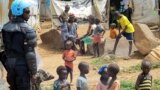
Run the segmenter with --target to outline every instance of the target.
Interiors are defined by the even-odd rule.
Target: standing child
[[[119,72],[119,66],[116,64],[110,64],[108,67],[108,68],[107,72],[108,76],[112,78],[110,82],[107,90],[120,90],[120,82],[121,81],[117,80],[117,75]]]
[[[117,24],[113,23],[109,26],[111,26],[110,29],[110,38],[112,39],[116,39],[117,35],[117,32],[116,25]]]
[[[143,60],[141,66],[142,73],[138,76],[136,83],[135,89],[138,90],[151,90],[152,84],[152,75],[150,75],[151,65],[151,63],[149,61],[145,60]]]
[[[94,53],[94,57],[99,57],[100,56],[99,47],[100,42],[101,44],[101,39],[103,36],[105,32],[102,28],[100,24],[100,20],[99,19],[95,19],[96,28],[94,29],[93,30],[93,47]],[[103,33],[103,34],[100,33],[104,32]]]
[[[100,69],[98,73],[101,75],[100,80],[97,86],[97,90],[107,90],[108,86],[109,76],[108,78],[107,71],[107,66],[105,65],[104,67],[103,65]]]
[[[61,25],[60,24],[61,35],[61,39],[64,46],[62,47],[64,48],[66,46],[64,45],[66,40],[68,39],[68,25],[67,21],[64,21],[66,20],[62,17],[61,16],[62,20]]]
[[[54,86],[54,90],[70,90],[70,87],[69,82],[68,84],[66,77],[67,79],[67,70],[65,66],[59,66],[57,69],[57,73],[59,77],[58,80],[54,81],[54,85],[52,86]]]
[[[61,24],[60,23],[61,37],[62,41],[63,45],[65,44],[64,43],[68,38],[68,20],[69,16],[68,13],[70,9],[69,5],[67,5],[66,4],[65,9],[59,17],[59,20]],[[64,45],[63,47],[64,49]]]
[[[117,37],[114,45],[113,54],[115,54],[116,50],[118,44],[120,39],[121,39],[122,35],[127,39],[129,44],[129,48],[128,57],[125,59],[129,59],[132,51],[133,40],[134,38],[133,39],[133,34],[135,31],[134,27],[133,26],[129,20],[128,20],[126,16],[123,15],[118,11],[115,12],[115,16],[117,19],[118,24],[119,22],[119,26],[121,26],[122,30]]]
[[[59,21],[62,22],[64,18],[65,21],[68,21],[69,15],[68,13],[70,9],[70,7],[71,6],[67,5],[66,4],[65,9],[61,14],[59,17]]]
[[[75,43],[78,36],[77,31],[77,23],[75,22],[75,18],[74,14],[71,14],[69,17],[68,26],[68,30],[69,28],[68,33],[69,31],[69,37],[68,35],[69,39],[70,39]]]
[[[80,75],[78,79],[77,80],[77,90],[89,90],[88,87],[88,82],[86,76],[84,75],[89,73],[89,64],[85,62],[80,62],[78,66],[78,67],[80,71]]]
[[[71,40],[67,40],[65,44],[65,48],[66,46],[65,50],[66,49],[63,54],[63,57],[62,57],[65,62],[65,65],[67,69],[67,76],[70,72],[70,83],[72,83],[73,75],[73,61],[76,60],[76,51],[73,50],[74,46],[73,47],[73,42]]]

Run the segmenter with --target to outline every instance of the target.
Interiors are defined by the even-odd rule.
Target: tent
[[[40,25],[39,27],[39,0],[30,0],[32,3],[31,8],[30,6],[31,11],[31,15],[29,21],[27,22],[35,28],[35,29],[39,29]],[[6,22],[8,22],[8,13],[11,3],[13,0],[0,0],[0,31],[1,29]]]
[[[40,7],[41,5],[40,16],[43,18],[51,18],[54,26],[59,26],[59,22],[58,17],[63,11],[65,7],[65,5],[69,5],[70,6],[70,10],[69,13],[74,13],[77,18],[81,20],[86,19],[87,19],[88,16],[94,13],[96,17],[97,15],[98,17],[98,18],[102,19],[102,14],[104,17],[105,7],[106,0],[93,0],[94,6],[93,8],[92,5],[92,0],[74,0],[68,1],[52,0],[41,0],[41,4]]]

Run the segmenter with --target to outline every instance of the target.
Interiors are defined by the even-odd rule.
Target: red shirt
[[[73,50],[65,50],[63,53],[63,58],[65,61],[65,66],[67,66],[71,68],[72,70],[73,68],[73,62],[76,58],[76,52]]]

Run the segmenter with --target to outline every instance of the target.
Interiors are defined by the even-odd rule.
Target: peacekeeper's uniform
[[[14,19],[3,26],[2,31],[3,40],[5,51],[6,57],[6,61],[5,63],[7,71],[7,80],[10,85],[10,90],[30,90],[30,80],[31,76],[36,74],[37,70],[36,57],[34,47],[35,49],[36,43],[36,34],[32,27],[28,25],[26,21],[23,19],[19,17],[15,17],[17,18],[12,18]]]

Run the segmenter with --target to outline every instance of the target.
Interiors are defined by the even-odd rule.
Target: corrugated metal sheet
[[[8,20],[8,13],[9,9],[8,11],[8,5],[9,1],[7,0],[0,0],[0,31],[2,27]]]

